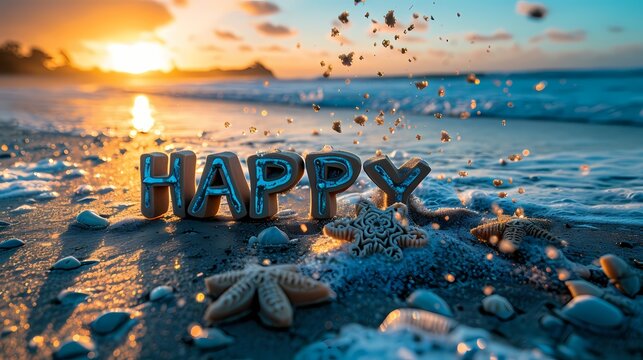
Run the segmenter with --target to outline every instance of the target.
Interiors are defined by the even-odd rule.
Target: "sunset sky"
[[[643,0],[604,1],[539,1],[547,11],[543,19],[532,19],[524,12],[535,3],[508,0],[426,1],[387,1],[369,0],[355,5],[353,0],[273,0],[269,1],[210,0],[138,1],[112,0],[7,0],[0,2],[0,41],[18,40],[25,46],[37,45],[52,53],[64,49],[78,67],[134,72],[159,69],[168,70],[175,66],[183,69],[238,68],[259,60],[281,77],[317,77],[324,71],[319,64],[322,60],[334,67],[333,76],[392,74],[439,72],[538,69],[545,68],[622,68],[643,67],[643,24],[639,19],[643,11]],[[365,57],[363,61],[356,60],[351,67],[342,66],[338,56],[352,51]],[[393,9],[398,22],[405,26],[389,29],[384,24],[384,14]],[[348,24],[341,24],[337,17],[344,9],[350,13]],[[380,43],[385,39],[391,40],[396,50],[385,49]],[[413,22],[416,28],[405,36],[401,31]],[[330,31],[335,25],[342,35],[333,38]],[[434,16],[435,21],[424,22],[422,15]],[[409,48],[405,55],[398,50],[403,47]],[[394,41],[394,34],[402,35],[400,40]],[[421,16],[413,21],[412,14],[417,13]],[[380,25],[372,25],[371,19],[378,21]],[[381,30],[372,34],[373,26]],[[408,62],[414,55],[418,61]]]

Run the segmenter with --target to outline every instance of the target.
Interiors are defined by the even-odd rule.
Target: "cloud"
[[[173,18],[171,14],[163,4],[148,0],[133,1],[123,0],[97,1],[71,0],[23,0],[19,1],[0,1],[0,33],[4,39],[13,39],[45,47],[74,47],[80,45],[82,41],[132,41],[140,39],[141,35],[152,32],[158,28],[171,22]]]
[[[245,45],[240,45],[238,48],[239,51],[244,52],[248,52],[252,51],[252,47],[249,45],[247,45],[243,44]]]
[[[282,25],[276,25],[269,22],[265,22],[256,26],[256,29],[261,33],[265,35],[272,36],[289,36],[294,34],[294,31],[287,27]]]
[[[243,10],[249,14],[256,16],[272,14],[281,10],[276,4],[266,1],[243,1],[240,5]]]
[[[217,46],[213,45],[206,45],[199,48],[203,51],[210,52],[219,52],[223,51],[223,49]]]
[[[288,51],[287,49],[279,45],[272,45],[270,46],[261,47],[260,49],[261,51],[272,52],[284,52]]]
[[[609,26],[608,29],[609,32],[612,33],[620,33],[624,31],[625,29],[623,27],[619,26]]]
[[[333,37],[331,36],[330,38],[335,41],[339,43],[341,44],[339,45],[353,45],[354,43],[353,41],[341,34]]]
[[[510,40],[514,37],[509,33],[503,30],[499,30],[494,33],[490,35],[481,34],[475,33],[470,33],[465,36],[465,39],[471,42],[487,42],[506,41]]]
[[[183,7],[188,5],[188,0],[173,0],[172,3],[177,6]]]
[[[548,9],[542,4],[538,3],[530,3],[526,1],[518,1],[516,4],[516,11],[518,14],[526,16],[533,19],[542,19],[546,17],[548,13]]]
[[[559,43],[576,42],[580,42],[586,40],[586,32],[582,30],[577,30],[566,32],[561,30],[555,29],[548,29],[542,35],[538,35],[530,39],[530,42],[535,43],[540,42],[544,40],[548,40],[552,42]]]
[[[237,35],[232,32],[224,30],[215,30],[214,32],[216,36],[220,39],[225,40],[237,41],[241,41],[242,39],[241,37]]]

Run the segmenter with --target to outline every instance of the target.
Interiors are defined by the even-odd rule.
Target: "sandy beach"
[[[455,319],[465,325],[486,329],[498,340],[526,350],[556,343],[539,324],[539,318],[571,300],[560,272],[541,255],[517,259],[498,252],[469,235],[470,224],[450,224],[437,230],[425,225],[432,243],[425,249],[406,249],[404,264],[389,263],[380,257],[352,259],[344,254],[347,244],[321,235],[324,222],[307,219],[308,189],[305,180],[291,192],[280,196],[281,209],[293,209],[295,216],[257,222],[249,221],[234,222],[227,215],[208,220],[181,220],[171,214],[150,222],[140,216],[139,156],[144,153],[189,147],[202,158],[213,149],[238,151],[241,156],[271,147],[294,147],[297,152],[321,146],[333,135],[326,128],[310,141],[310,130],[315,128],[315,114],[272,106],[264,124],[279,120],[286,127],[286,114],[294,115],[299,125],[287,142],[263,135],[247,140],[234,140],[222,129],[210,138],[161,137],[153,134],[123,135],[78,135],[27,130],[14,126],[5,127],[0,142],[10,147],[1,161],[3,169],[14,169],[19,162],[32,164],[47,158],[53,162],[66,161],[58,179],[47,183],[60,196],[47,200],[29,200],[30,195],[0,199],[0,219],[12,224],[1,230],[3,238],[16,237],[26,241],[22,248],[0,252],[2,298],[0,308],[5,330],[0,341],[0,350],[17,358],[48,358],[61,342],[76,335],[91,336],[88,324],[103,311],[123,308],[138,314],[130,326],[108,336],[93,336],[100,358],[290,358],[307,345],[331,336],[350,322],[376,328],[391,310],[405,306],[405,298],[416,289],[432,289],[452,307]],[[194,323],[203,325],[202,318],[210,299],[205,295],[204,278],[217,273],[239,269],[250,263],[298,264],[304,273],[314,274],[339,294],[334,302],[296,309],[293,326],[285,331],[267,328],[253,314],[218,327],[235,339],[233,344],[213,352],[205,352],[190,344],[188,330]],[[499,124],[490,131],[489,119],[466,121],[445,118],[438,125],[470,141],[442,145],[435,129],[428,144],[431,154],[424,155],[434,171],[418,193],[440,184],[441,167],[453,161],[465,162],[468,155],[481,151],[482,145],[471,138],[503,139],[503,150],[529,143],[533,152],[545,157],[544,151],[565,156],[565,140],[571,135],[581,145],[592,140],[592,149],[603,146],[614,149],[633,147],[642,131],[638,128],[623,129],[613,126],[510,120],[511,137],[498,136],[506,129]],[[569,260],[587,265],[609,252],[629,261],[642,259],[641,225],[599,223],[554,219],[552,233],[570,243],[563,251]],[[635,358],[642,353],[640,328],[643,320],[640,313],[632,317],[625,336],[583,335],[598,358]],[[283,251],[250,248],[247,240],[269,226],[277,226],[297,241]],[[504,322],[480,311],[480,302],[490,290],[509,299],[518,315]],[[224,119],[235,118],[236,132],[256,121],[258,115],[244,115],[240,103],[212,103],[220,112],[209,116]],[[93,209],[111,222],[107,229],[94,231],[73,227],[75,216],[84,209]],[[49,270],[56,260],[70,255],[82,260],[95,259],[100,261],[71,271]],[[56,296],[65,289],[77,289],[91,295],[77,306],[55,304]],[[170,285],[175,291],[170,300],[150,303],[149,292],[159,285]],[[347,145],[345,149],[366,156],[373,149]],[[437,129],[434,122],[413,122],[413,131],[422,131],[421,126]],[[381,150],[403,148],[412,153],[414,149],[393,141]],[[350,189],[348,193],[361,193],[369,188],[363,181]],[[528,247],[536,253],[543,250],[546,244],[537,241]],[[75,195],[80,185],[92,185],[92,191]],[[352,205],[340,205],[340,215],[350,214]],[[184,106],[180,117],[200,110]],[[25,203],[30,207],[23,214],[14,210]],[[349,116],[340,109],[332,109],[338,117]],[[159,113],[170,113],[160,105],[156,105]],[[447,148],[448,160],[438,149]],[[497,156],[485,154],[482,162]]]

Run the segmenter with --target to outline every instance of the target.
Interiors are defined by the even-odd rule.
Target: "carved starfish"
[[[300,274],[295,265],[277,265],[265,267],[257,265],[249,265],[246,269],[218,274],[205,279],[206,288],[210,295],[218,298],[207,308],[204,320],[215,323],[231,318],[237,318],[251,311],[257,293],[260,319],[267,325],[275,327],[288,327],[292,325],[293,317],[293,310],[292,305],[306,305],[319,303],[328,300],[334,299],[336,295],[327,285]]]
[[[344,218],[336,220],[324,226],[323,233],[328,236],[341,240],[353,241],[350,248],[351,254],[362,257],[375,253],[382,253],[396,261],[402,260],[403,255],[402,248],[409,247],[422,247],[428,243],[428,234],[419,227],[409,225],[407,205],[399,203],[394,204],[383,210],[378,209],[374,204],[365,200],[360,200],[356,205],[356,215],[355,219]]]
[[[501,216],[496,220],[488,222],[471,229],[471,233],[480,240],[489,243],[504,252],[511,253],[519,248],[524,237],[529,236],[547,240],[557,245],[564,246],[566,242],[554,236],[545,229],[549,227],[550,223],[549,220],[533,218],[522,218],[507,216]]]

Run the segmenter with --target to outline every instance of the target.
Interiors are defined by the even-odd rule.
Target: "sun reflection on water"
[[[134,99],[134,103],[130,111],[132,118],[132,125],[137,132],[145,133],[149,132],[154,125],[155,121],[153,117],[153,109],[151,105],[147,96],[143,95],[137,95]]]

